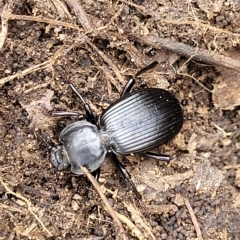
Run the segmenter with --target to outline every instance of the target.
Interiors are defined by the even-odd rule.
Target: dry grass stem
[[[33,216],[42,227],[43,229],[50,237],[53,236],[50,231],[46,228],[44,224],[41,220],[33,211],[31,206],[31,202],[27,199],[21,195],[17,193],[14,193],[6,184],[2,179],[3,178],[0,178],[0,182],[5,189],[8,195],[9,194],[10,194],[14,196],[19,199],[24,200],[22,201],[26,202],[27,206],[28,206],[28,210]]]
[[[101,190],[98,183],[97,182],[91,174],[86,167],[81,167],[82,170],[86,175],[93,185],[95,189],[96,189],[100,196],[102,200],[105,205],[108,212],[111,216],[113,219],[115,223],[116,229],[116,238],[120,240],[120,239],[127,240],[123,227],[116,214],[116,213],[110,205],[106,197]]]

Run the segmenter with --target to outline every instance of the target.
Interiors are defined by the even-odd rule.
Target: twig
[[[56,60],[60,57],[67,54],[67,53],[79,43],[76,44],[72,44],[72,45],[67,47],[67,49],[65,45],[61,47],[61,48],[57,50],[51,59],[47,60],[42,63],[32,66],[28,68],[13,75],[0,79],[0,86],[7,82],[8,82],[16,78],[20,78],[26,75],[39,70],[51,67],[55,64]],[[80,39],[82,40],[83,43],[84,41],[84,39]]]
[[[24,76],[32,72],[34,72],[48,67],[51,61],[52,60],[46,60],[45,62],[32,66],[24,70],[12,75],[0,79],[0,86],[7,82],[8,82],[16,78],[19,78]]]
[[[157,49],[165,49],[171,51],[188,58],[191,58],[196,61],[216,66],[220,66],[235,70],[240,72],[240,63],[237,59],[233,59],[229,57],[215,53],[211,54],[206,50],[197,49],[193,47],[186,44],[173,41],[169,40],[169,39],[157,37],[158,36],[149,35],[142,37],[137,36],[135,35],[131,35],[132,38],[138,42],[142,44],[145,44],[153,47]]]
[[[177,72],[178,75],[179,73],[179,75],[188,77],[192,79],[196,82],[203,88],[207,91],[211,93],[212,91],[209,89],[204,85],[197,79],[191,75],[182,73],[181,72]]]
[[[237,165],[233,164],[235,165],[230,164],[232,165],[227,165],[222,168],[226,170],[233,169],[235,169],[240,168],[240,164],[235,164]],[[240,198],[240,195],[239,196]]]
[[[78,19],[85,31],[91,30],[92,29],[92,25],[88,19],[84,10],[81,6],[77,0],[64,0],[71,10],[74,12]]]
[[[58,26],[62,26],[73,29],[80,31],[78,32],[82,32],[85,31],[81,28],[79,28],[79,27],[69,23],[55,20],[40,16],[41,17],[37,16],[20,15],[14,14],[10,14],[8,17],[9,20],[17,20],[32,21],[45,23]]]
[[[140,12],[144,15],[147,15],[149,13],[147,12],[146,11],[145,7],[135,4],[127,0],[120,0],[120,2],[122,2],[130,6],[134,7]]]
[[[115,86],[119,93],[122,91],[122,86],[120,84],[113,76],[108,70],[105,64],[100,65],[96,60],[95,57],[91,56],[90,57],[105,76],[111,83]]]
[[[116,233],[117,240],[118,239],[122,239],[127,240],[123,227],[116,214],[112,207],[110,205],[106,197],[101,190],[98,184],[91,174],[90,173],[86,167],[82,167],[81,165],[81,169],[91,182],[99,194],[102,200],[106,207],[108,212],[112,217],[115,222],[117,228]]]
[[[203,239],[200,227],[196,218],[193,210],[188,200],[188,199],[185,198],[185,204],[189,212],[194,226],[196,231],[197,237],[198,240],[203,240]]]
[[[225,33],[225,34],[234,36],[239,37],[240,35],[239,33],[234,33],[225,29],[219,28],[209,25],[209,23],[205,23],[202,21],[197,21],[185,20],[181,19],[181,21],[177,20],[173,20],[163,19],[161,22],[163,23],[179,25],[195,25],[199,28],[209,30],[213,32],[221,33]]]
[[[87,41],[90,46],[102,57],[105,62],[109,65],[116,75],[116,76],[121,83],[124,84],[125,84],[125,81],[122,75],[119,70],[112,61],[112,60],[107,57],[107,55],[106,55],[95,46],[91,41]]]
[[[0,49],[1,51],[6,40],[8,31],[8,17],[10,13],[10,8],[9,4],[5,4],[5,6],[4,7],[1,15],[2,27],[0,35]]]
[[[107,71],[107,68],[104,64],[103,66],[99,66],[99,67],[103,73],[111,83],[115,86],[119,93],[123,92],[122,91],[122,87],[119,83],[112,75],[112,74],[109,73],[109,71]]]
[[[72,20],[73,18],[68,9],[67,5],[61,0],[53,0],[51,1],[54,6],[58,12],[58,16],[59,14],[61,18],[61,16],[66,16],[67,19],[71,19]]]
[[[18,212],[22,214],[26,214],[28,212],[24,212],[24,211],[19,209],[15,207],[10,206],[5,204],[1,204],[0,202],[0,208],[3,208],[9,211]]]
[[[86,15],[85,11],[82,8],[78,1],[74,0],[65,0],[65,1],[76,15],[77,16],[79,21],[83,27],[86,31],[86,34],[92,32],[93,32],[92,26]],[[114,72],[115,72],[116,76],[122,84],[125,84],[125,81],[122,75],[119,70],[109,58],[92,43],[90,39],[87,42],[103,59],[111,68]],[[122,5],[119,10],[111,19],[111,20],[106,26],[95,29],[100,31],[101,29],[105,28],[111,24],[120,14],[124,6],[125,5]]]
[[[117,217],[125,224],[126,224],[131,231],[131,232],[133,235],[134,236],[140,240],[141,240],[145,239],[143,235],[133,222],[130,220],[125,216],[117,212],[116,213]]]
[[[45,232],[49,234],[49,236],[53,236],[50,231],[46,228],[44,224],[39,218],[32,210],[31,206],[31,202],[27,199],[19,194],[15,193],[11,190],[10,189],[4,182],[2,179],[3,178],[0,178],[0,182],[3,186],[7,192],[7,193],[11,194],[16,197],[22,200],[27,203],[28,209],[29,211],[34,217],[37,221],[42,227]]]
[[[148,223],[147,223],[146,219],[143,218],[142,214],[138,211],[137,210],[132,204],[128,202],[124,202],[124,205],[131,214],[133,220],[136,224],[144,233],[145,237],[147,236],[149,240],[150,239],[156,240],[156,239],[151,230],[152,230]]]

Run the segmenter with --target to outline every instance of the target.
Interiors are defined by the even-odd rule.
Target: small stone
[[[153,227],[155,227],[159,224],[155,221],[150,221],[150,225]]]
[[[74,211],[78,211],[79,207],[78,203],[76,201],[72,201],[72,207]]]

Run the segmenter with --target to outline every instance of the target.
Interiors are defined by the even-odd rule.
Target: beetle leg
[[[77,116],[82,119],[87,117],[85,117],[85,116],[76,112],[62,111],[54,111],[53,113],[52,111],[52,116],[62,117],[66,117]]]
[[[87,104],[83,98],[77,90],[72,83],[69,83],[69,85],[79,98],[83,105],[87,116],[87,120],[94,124],[96,124],[96,119],[89,105],[90,104]]]
[[[168,161],[172,160],[172,157],[168,155],[159,154],[150,152],[147,152],[142,155],[144,155],[158,160],[163,161]]]
[[[131,178],[130,174],[128,172],[119,160],[118,160],[116,155],[114,154],[112,154],[112,157],[115,163],[120,171],[123,175],[130,183],[135,193],[139,200],[142,200],[142,198],[136,187]]]
[[[151,69],[157,65],[158,63],[159,62],[155,61],[153,62],[142,69],[135,74],[132,78],[135,78],[147,71]]]
[[[121,98],[122,97],[128,93],[129,93],[135,83],[134,75],[127,83],[124,88],[124,89],[121,94]]]
[[[134,75],[131,78],[127,83],[124,88],[124,89],[121,94],[121,98],[122,97],[131,91],[132,88],[135,83],[135,78],[137,77],[148,70],[156,66],[158,63],[159,62],[155,61],[153,62],[142,69]]]
[[[93,172],[91,172],[91,173],[97,182],[99,180],[100,174],[100,168],[98,169]]]

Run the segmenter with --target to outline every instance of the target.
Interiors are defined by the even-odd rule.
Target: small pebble
[[[153,227],[155,227],[159,224],[155,221],[150,221],[150,225]]]
[[[166,239],[167,238],[167,234],[166,233],[162,233],[164,234],[161,234],[161,239]]]

